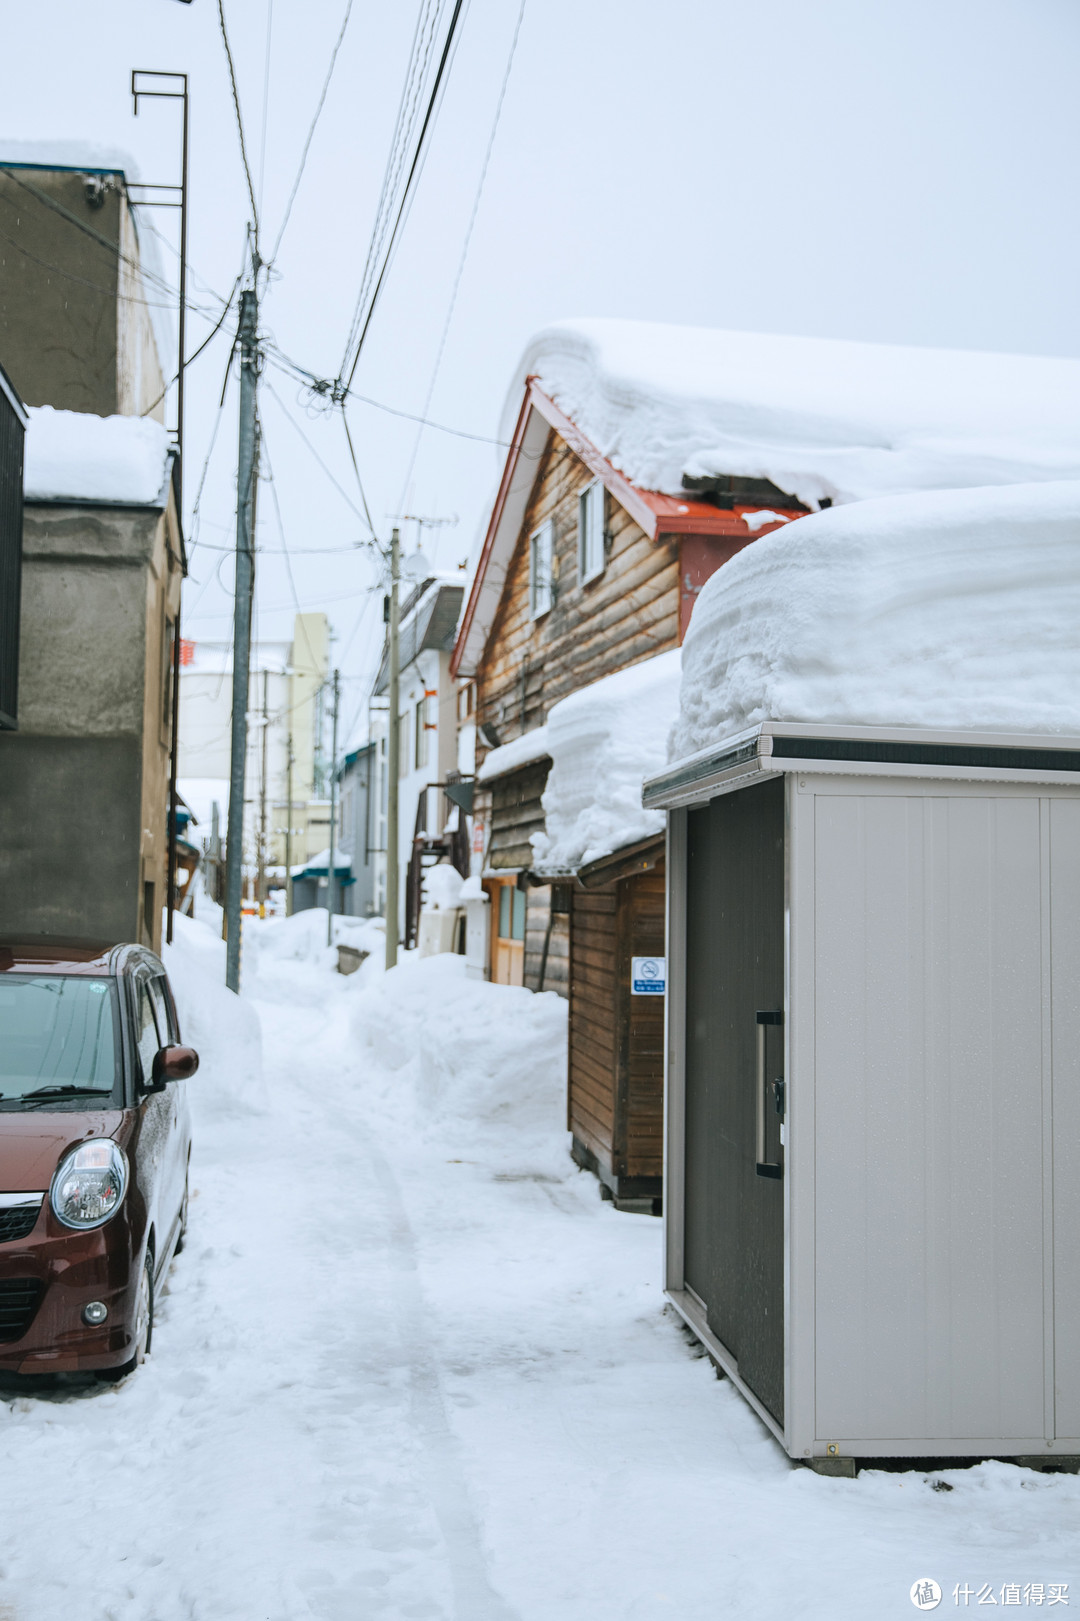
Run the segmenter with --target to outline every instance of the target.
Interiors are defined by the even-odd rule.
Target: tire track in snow
[[[427,1489],[445,1544],[458,1621],[519,1621],[519,1614],[491,1587],[477,1520],[471,1506],[467,1478],[461,1461],[460,1446],[449,1422],[436,1360],[429,1348],[426,1304],[419,1279],[416,1242],[395,1174],[376,1143],[368,1136],[364,1145],[385,1205],[388,1244],[399,1263],[392,1271],[403,1363],[409,1370],[411,1404],[416,1430],[424,1442]]]

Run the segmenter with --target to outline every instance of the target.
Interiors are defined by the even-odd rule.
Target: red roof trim
[[[575,424],[539,386],[534,375],[526,379],[526,388],[475,574],[450,661],[450,675],[456,679],[483,590],[483,584],[523,446],[531,412],[535,410],[605,486],[651,540],[677,534],[760,538],[790,520],[786,518],[753,529],[743,521],[745,513],[769,510],[759,503],[724,509],[709,503],[637,488],[605,458]]]
[[[453,679],[457,678],[460,662],[480,597],[483,581],[523,443],[531,407],[531,379],[530,379],[518,418],[467,603],[462,617],[450,662],[450,674]]]

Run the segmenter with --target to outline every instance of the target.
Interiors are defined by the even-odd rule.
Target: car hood
[[[0,1113],[0,1192],[35,1192],[47,1190],[60,1158],[66,1149],[92,1137],[114,1137],[124,1145],[129,1129],[128,1110],[8,1113]]]

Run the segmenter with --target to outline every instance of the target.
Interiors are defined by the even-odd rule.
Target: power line
[[[454,427],[405,410],[393,407],[350,388],[343,388],[334,403],[343,405],[350,399],[384,413],[460,438],[505,449],[511,448],[511,441]],[[336,386],[332,380],[319,377],[290,359],[275,344],[267,343],[264,348],[266,360],[284,374],[304,384],[317,399],[328,400]]]
[[[186,357],[185,368],[189,367],[206,349],[222,327],[229,313],[241,281],[238,277],[220,317],[208,335],[195,351]],[[165,386],[161,393],[140,415],[147,416],[164,399],[169,390],[179,379],[179,372]]]
[[[482,166],[443,327],[421,416],[427,418],[444,354],[477,217],[518,42],[527,0],[521,0]],[[404,506],[426,424],[424,419],[418,428],[402,489],[402,497],[399,505]]]
[[[247,153],[243,122],[233,56],[227,29],[224,8],[224,0],[218,0],[218,10],[220,29],[226,55],[238,133],[241,157],[250,200],[257,247],[259,224],[259,213]]]
[[[341,362],[343,370],[357,331],[363,306],[388,224],[391,201],[398,185],[407,150],[415,125],[419,93],[425,77],[444,0],[423,0],[418,12],[399,103],[360,283],[360,287]]]
[[[0,163],[0,168],[13,182],[111,254],[120,262],[139,275],[142,280],[168,296],[171,305],[178,299],[178,291],[163,278],[147,268],[144,262],[125,253],[116,242],[97,231],[58,201],[19,175],[8,165]],[[186,308],[202,315],[207,319],[211,318],[210,312],[186,298]],[[220,305],[225,301],[211,289],[211,294]],[[141,205],[129,204],[133,208]]]
[[[291,425],[303,441],[314,458],[354,514],[370,527],[374,540],[374,530],[369,521],[355,504],[292,416],[271,384],[267,382],[266,387]]]
[[[339,51],[343,42],[350,18],[354,0],[347,0],[342,24],[332,51],[327,72],[303,148],[297,173],[287,203],[281,225],[270,258],[271,263],[276,260],[299,188],[316,128],[325,103]]]
[[[414,185],[421,167],[421,160],[426,152],[426,141],[439,101],[447,66],[454,46],[465,0],[456,0],[409,170],[377,279],[367,305],[367,311],[356,339],[345,387],[351,386],[367,335],[394,253],[398,237],[412,199]]]

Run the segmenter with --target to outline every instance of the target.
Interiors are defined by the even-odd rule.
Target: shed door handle
[[[756,1014],[757,1036],[756,1113],[756,1171],[759,1176],[777,1179],[783,1175],[781,1163],[766,1161],[766,1032],[768,1026],[783,1026],[783,1010],[758,1010]]]

